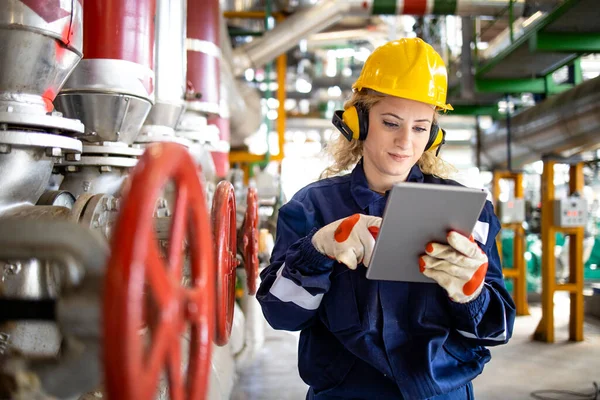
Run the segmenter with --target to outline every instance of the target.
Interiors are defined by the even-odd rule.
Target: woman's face
[[[383,192],[391,188],[394,183],[405,181],[411,168],[420,158],[428,141],[434,115],[434,110],[433,106],[413,100],[389,96],[385,96],[376,104],[372,107],[369,113],[369,127],[367,137],[363,144],[363,159],[365,171],[369,184],[373,190]]]

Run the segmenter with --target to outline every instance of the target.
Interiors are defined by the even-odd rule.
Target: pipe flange
[[[10,153],[12,147],[27,148],[43,148],[47,149],[48,155],[54,157],[62,157],[63,154],[66,154],[68,159],[75,161],[82,151],[82,143],[78,140],[63,136],[51,134],[9,130],[3,131],[0,130],[0,153]]]
[[[59,170],[64,168],[66,172],[76,172],[80,166],[98,166],[105,169],[101,172],[110,172],[112,168],[131,168],[137,164],[137,158],[143,154],[144,149],[134,146],[129,146],[123,143],[117,142],[104,142],[99,145],[84,145],[82,149],[83,155],[77,160],[62,160],[55,165]]]
[[[79,120],[75,119],[64,118],[60,112],[54,112],[51,114],[38,114],[20,113],[4,111],[0,111],[0,126],[5,124],[5,130],[37,129],[51,132],[57,134],[67,134],[71,135],[84,133],[84,126]]]
[[[143,153],[143,149],[136,147],[128,146],[123,143],[104,142],[104,143],[97,145],[83,145],[83,155],[100,155],[111,156],[134,157],[140,157]]]
[[[105,156],[81,156],[78,161],[70,161],[64,160],[56,164],[55,167],[60,170],[64,168],[65,172],[76,172],[80,166],[96,166],[100,167],[102,172],[110,172],[114,168],[132,168],[137,164],[138,158]]]
[[[78,197],[71,211],[71,216],[73,220],[98,232],[108,239],[110,238],[110,234],[113,227],[117,220],[120,203],[119,199],[113,196],[105,194],[93,194],[84,193]]]

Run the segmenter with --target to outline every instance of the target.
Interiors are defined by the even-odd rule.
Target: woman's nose
[[[394,145],[403,149],[407,149],[410,148],[411,141],[410,132],[408,129],[401,129],[398,133],[394,139]]]

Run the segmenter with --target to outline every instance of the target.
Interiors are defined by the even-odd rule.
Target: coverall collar
[[[370,189],[365,174],[363,164],[363,160],[361,159],[352,171],[351,184],[351,192],[353,197],[356,202],[363,210],[365,209],[374,202],[383,198],[384,196]],[[424,182],[424,175],[416,163],[411,169],[407,177],[407,182]],[[388,193],[386,192],[386,198]]]

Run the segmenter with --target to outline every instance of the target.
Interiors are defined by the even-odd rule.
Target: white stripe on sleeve
[[[282,276],[282,272],[285,266],[285,262],[278,271],[276,275],[277,277],[269,291],[275,297],[284,302],[291,302],[304,309],[309,310],[317,310],[324,294],[312,295],[308,291],[291,280]]]
[[[489,223],[480,221],[477,221],[474,228],[473,232],[473,236],[475,240],[479,242],[483,245],[485,245],[487,241],[489,230]]]

